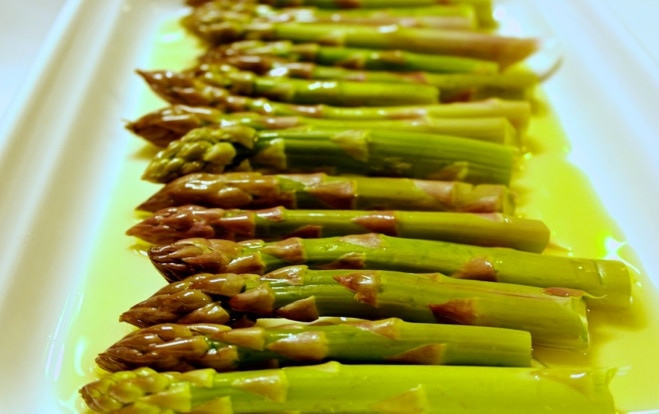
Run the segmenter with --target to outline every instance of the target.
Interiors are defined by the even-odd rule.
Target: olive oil
[[[552,232],[552,242],[546,253],[567,256],[616,259],[626,261],[635,272],[634,301],[630,309],[608,311],[593,308],[589,314],[592,347],[586,352],[574,352],[537,349],[533,354],[539,364],[553,366],[566,365],[619,367],[618,375],[613,379],[611,387],[621,412],[641,411],[659,408],[659,396],[654,388],[659,381],[659,359],[653,353],[659,340],[659,295],[642,270],[613,219],[607,215],[583,173],[568,161],[569,141],[550,108],[544,106],[532,121],[525,143],[527,150],[512,186],[518,195],[517,215],[544,220]],[[140,177],[149,159],[156,152],[150,145],[126,132],[125,160],[116,184],[112,190],[112,202],[98,240],[82,291],[73,297],[67,316],[76,319],[66,337],[58,363],[58,397],[64,410],[71,412],[88,412],[76,391],[86,383],[95,380],[98,374],[94,361],[97,354],[132,330],[130,326],[118,322],[119,314],[134,304],[146,298],[166,283],[130,237],[122,233],[137,221],[133,209],[161,186],[143,182]],[[185,36],[175,20],[163,23],[156,36],[150,68],[182,69],[192,64],[199,50],[195,40]],[[150,92],[145,91],[136,118],[149,111],[166,105]]]

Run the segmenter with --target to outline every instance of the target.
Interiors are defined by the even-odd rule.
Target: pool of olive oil
[[[614,220],[607,215],[587,179],[578,168],[567,161],[570,145],[550,107],[544,106],[533,120],[527,135],[527,151],[512,186],[518,195],[517,215],[544,220],[552,232],[552,242],[546,253],[566,256],[616,259],[626,261],[634,271],[634,302],[629,310],[606,311],[594,309],[589,312],[592,347],[586,352],[535,350],[534,355],[538,363],[550,366],[566,365],[618,367],[618,372],[610,385],[621,413],[646,411],[659,408],[659,394],[656,389],[659,378],[659,358],[654,353],[659,342],[659,295],[640,268],[631,247],[627,245]],[[112,203],[105,219],[74,315],[76,319],[64,342],[57,393],[64,411],[76,413],[88,412],[77,394],[81,386],[96,379],[98,374],[94,361],[97,354],[105,349],[131,330],[130,325],[118,323],[118,314],[147,297],[166,283],[131,238],[122,233],[137,221],[133,209],[161,186],[143,182],[140,177],[149,159],[156,152],[150,145],[138,138],[127,139],[125,160],[111,197]],[[191,64],[198,50],[195,41],[185,36],[175,20],[162,25],[155,37],[151,68],[181,69]],[[137,116],[165,105],[150,93],[145,93]]]

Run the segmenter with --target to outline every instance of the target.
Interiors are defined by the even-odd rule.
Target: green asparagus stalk
[[[540,81],[540,77],[529,70],[510,70],[503,73],[435,73],[420,71],[390,71],[377,69],[347,68],[341,66],[361,66],[361,60],[344,60],[333,66],[320,65],[312,62],[300,62],[276,57],[256,55],[239,55],[226,57],[211,63],[202,63],[197,69],[197,73],[212,77],[214,72],[236,68],[257,73],[264,76],[359,82],[423,84],[434,86],[439,89],[441,102],[451,102],[482,99],[495,96],[508,99],[527,100],[531,98],[533,89]]]
[[[350,119],[396,119],[429,116],[437,117],[446,112],[445,105],[438,104],[408,105],[388,105],[388,103],[378,103],[371,107],[344,107],[330,106],[324,103],[309,105],[297,105],[270,100],[263,97],[255,98],[230,94],[227,90],[211,84],[188,73],[180,73],[169,71],[157,71],[147,72],[140,72],[149,86],[156,94],[169,103],[196,106],[203,106],[216,107],[226,112],[253,112],[276,115],[298,115],[319,118]],[[494,99],[489,99],[480,104],[487,107],[507,107],[512,112],[513,102]],[[518,105],[530,105],[525,102],[519,102]],[[456,106],[454,113],[461,111]],[[455,105],[466,105],[466,103],[455,103]],[[525,117],[523,122],[527,122],[528,117]],[[470,97],[464,96],[465,100]]]
[[[149,298],[135,305],[121,315],[121,320],[142,327],[163,323],[215,323],[216,306],[226,307],[234,319],[242,316],[265,317],[280,317],[300,321],[314,321],[323,316],[353,317],[373,320],[394,317],[410,322],[454,324],[505,328],[530,332],[534,346],[574,349],[586,349],[589,341],[583,291],[557,288],[547,289],[520,285],[453,278],[436,273],[419,274],[380,270],[352,270],[348,269],[310,270],[305,266],[284,267],[260,277],[252,274],[199,274],[164,287]],[[205,309],[212,309],[208,316]],[[184,299],[184,308],[179,302]]]
[[[249,60],[250,56],[265,58],[271,58],[286,59],[290,62],[312,62],[327,66],[335,66],[352,69],[395,71],[422,71],[435,74],[460,73],[465,75],[472,74],[495,74],[499,72],[499,65],[492,61],[448,55],[431,55],[391,49],[379,50],[343,47],[335,47],[314,43],[306,43],[298,44],[288,41],[265,42],[261,41],[239,41],[210,49],[199,59],[204,63],[220,63],[230,58],[240,62],[238,58],[243,57],[242,61]]]
[[[293,105],[271,101],[264,99],[254,99],[247,97],[229,96],[221,101],[216,99],[214,105],[228,112],[236,112],[245,111],[277,115],[299,115],[308,117],[351,120],[370,119],[404,119],[422,117],[466,117],[489,116],[494,115],[489,111],[502,111],[506,117],[513,117],[510,122],[519,130],[524,130],[528,124],[531,112],[531,108],[529,102],[505,100],[493,98],[475,102],[458,102],[445,104],[427,105],[361,107],[334,107],[322,104],[316,105]]]
[[[508,184],[519,153],[515,147],[445,135],[411,132],[353,129],[288,129],[259,131],[243,126],[230,126],[225,128],[207,127],[194,129],[156,154],[145,170],[143,179],[159,183],[165,183],[184,175],[196,172],[218,173],[232,171],[264,171],[272,173],[303,172],[324,172],[336,175],[347,174],[445,180],[456,180],[477,184]]]
[[[365,9],[398,8],[412,8],[431,7],[438,4],[443,5],[466,5],[474,8],[480,24],[487,27],[491,27],[496,25],[493,15],[493,4],[492,0],[351,0],[347,2],[342,0],[261,0],[261,3],[269,4],[278,7],[295,7],[304,6],[315,7],[323,9],[352,9],[356,8]]]
[[[507,329],[453,325],[410,323],[394,318],[384,320],[349,322],[337,324],[319,325],[298,323],[266,328],[257,327],[231,329],[225,325],[209,324],[162,324],[140,329],[132,332],[99,355],[96,360],[100,367],[111,372],[147,367],[162,371],[187,371],[200,368],[212,368],[218,371],[228,371],[300,364],[305,365],[333,360],[346,363],[398,363],[424,365],[466,365],[527,367],[531,365],[531,336],[526,332]]]
[[[443,367],[400,365],[342,365],[337,362],[329,362],[322,365],[226,373],[218,373],[210,368],[182,373],[175,372],[159,373],[148,368],[118,372],[86,385],[80,391],[90,410],[100,413],[248,413],[297,412],[373,413],[378,414],[405,413],[450,414],[459,413],[486,413],[526,414],[543,410],[557,414],[613,414],[617,411],[608,385],[615,371],[608,369],[551,368]]]
[[[376,26],[399,25],[406,27],[426,27],[457,30],[475,30],[478,26],[474,9],[468,5],[439,5],[428,7],[385,9],[376,9],[326,10],[308,7],[304,8],[300,7],[281,9],[253,3],[219,2],[215,1],[199,5],[188,15],[182,20],[183,24],[191,30],[202,33],[208,32],[212,33],[213,27],[226,21],[286,22],[355,24]]]
[[[244,39],[265,40],[285,40],[297,43],[318,43],[322,45],[384,50],[399,50],[409,52],[426,54],[449,55],[491,61],[504,68],[521,61],[537,51],[539,44],[538,39],[508,37],[480,32],[426,28],[414,28],[395,26],[374,27],[370,26],[314,23],[310,24],[290,22],[244,24],[238,21],[226,21],[221,25],[217,25],[212,36],[203,39],[213,44],[221,44]],[[196,32],[200,37],[205,34]]]
[[[458,279],[468,279],[534,286],[550,289],[556,287],[582,290],[589,293],[589,303],[619,307],[628,306],[630,302],[631,280],[627,267],[620,261],[553,256],[505,248],[489,247],[416,239],[408,239],[377,234],[361,234],[348,236],[313,239],[290,238],[274,242],[257,241],[237,242],[214,239],[183,239],[168,245],[154,246],[149,249],[148,254],[152,262],[168,281],[180,280],[196,273],[242,272],[263,274],[287,265],[304,264],[318,268],[383,269],[416,272],[440,272]]]
[[[347,177],[329,176],[323,173],[266,175],[254,172],[218,174],[197,173],[186,175],[169,183],[138,206],[139,210],[155,212],[160,209],[188,204],[196,204],[208,207],[257,209],[281,206],[298,209],[408,210],[417,211],[444,211],[512,214],[514,209],[512,193],[505,186],[484,184],[476,185],[454,181],[417,180],[402,178],[370,177],[355,176]]]
[[[549,230],[542,221],[519,218],[498,213],[480,214],[442,212],[334,210],[289,210],[283,207],[260,210],[227,210],[216,208],[210,209],[193,205],[187,205],[160,210],[129,229],[127,234],[154,244],[168,244],[185,238],[214,238],[237,241],[254,239],[273,240],[293,237],[314,238],[340,236],[373,232],[399,237],[445,241],[477,245],[506,247],[535,252],[542,252],[549,241]]]
[[[488,118],[472,118],[467,120],[460,118],[427,118],[392,120],[374,120],[352,121],[349,127],[360,129],[383,129],[393,131],[411,131],[450,135],[458,136],[507,145],[519,145],[517,134],[514,128],[505,117],[490,117]],[[242,125],[259,130],[295,128],[330,128],[335,129],[344,127],[346,123],[339,120],[313,118],[296,116],[280,117],[265,116],[251,113],[220,115],[211,122],[209,117],[204,118],[204,114],[194,109],[188,112],[184,109],[178,108],[179,116],[172,117],[172,111],[167,111],[164,122],[162,112],[141,120],[141,124],[134,129],[145,129],[152,134],[160,124],[166,127],[169,117],[179,132],[176,136],[172,133],[158,134],[159,138],[165,135],[171,136],[172,140],[179,139],[192,129],[204,126],[217,126],[222,127]],[[170,142],[163,142],[165,147]]]
[[[319,81],[287,78],[259,77],[250,72],[215,73],[213,77],[195,78],[189,73],[177,74],[171,71],[138,71],[155,93],[173,103],[212,106],[223,100],[230,94],[263,97],[283,102],[302,104],[324,104],[340,106],[372,106],[421,105],[438,103],[439,91],[435,86],[420,84],[401,84],[340,81]]]
[[[434,15],[443,16],[475,16],[480,26],[491,27],[497,26],[493,14],[493,7],[492,0],[389,0],[383,2],[335,2],[319,2],[315,0],[304,0],[300,1],[294,0],[263,0],[259,1],[249,0],[244,0],[238,3],[232,0],[186,0],[187,5],[197,7],[212,2],[233,10],[251,10],[264,4],[273,6],[273,9],[292,7],[296,8],[303,7],[314,7],[316,13],[330,13],[335,14],[339,9],[342,14],[346,13],[357,16],[370,16],[384,12],[388,15],[399,16],[430,16]]]
[[[400,107],[332,108],[332,112],[337,109],[348,109],[353,112],[363,112],[363,117],[353,117],[355,121],[419,120],[419,122],[434,122],[438,119],[447,120],[461,120],[460,125],[468,124],[473,120],[477,123],[479,119],[505,117],[519,135],[523,134],[527,127],[531,112],[529,103],[521,101],[505,101],[497,99],[483,101],[445,104],[422,107],[410,107],[408,111],[399,111]],[[180,105],[175,105],[150,112],[132,122],[127,123],[126,128],[135,134],[158,146],[166,146],[172,141],[180,138],[192,129],[212,125],[222,124],[222,120],[228,116],[217,108]],[[260,108],[268,108],[274,110],[260,115],[280,118],[285,116],[305,119],[315,119],[340,120],[327,116],[322,116],[322,109],[319,117],[314,117],[315,113],[304,114],[304,109],[297,111],[276,112],[277,107],[272,102]],[[235,114],[236,117],[243,117],[246,113]],[[259,114],[256,110],[253,114]]]

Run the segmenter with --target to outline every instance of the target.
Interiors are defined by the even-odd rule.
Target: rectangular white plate
[[[0,127],[0,215],[3,231],[0,241],[0,324],[3,334],[0,350],[0,412],[33,413],[76,412],[82,408],[75,390],[93,375],[93,356],[129,329],[117,323],[117,314],[162,284],[145,258],[133,253],[123,232],[133,220],[132,209],[157,187],[138,181],[148,149],[124,130],[121,120],[133,119],[149,108],[160,106],[132,71],[167,60],[168,43],[178,42],[176,30],[167,29],[181,8],[181,0],[127,0],[112,2],[68,1],[18,105],[5,118]],[[561,48],[565,61],[559,72],[543,88],[569,140],[568,158],[586,173],[610,216],[614,218],[637,255],[646,275],[654,275],[654,287],[642,278],[644,293],[659,287],[659,260],[654,242],[659,231],[658,171],[659,155],[654,137],[659,128],[659,81],[653,75],[659,68],[606,7],[600,7],[596,1],[543,0],[534,2],[535,12],[529,15],[512,1],[502,3],[518,19],[522,33],[541,16]],[[628,332],[615,346],[620,347],[641,337],[651,341],[641,347],[648,355],[612,351],[604,346],[600,360],[621,366],[621,375],[611,384],[622,411],[645,412],[659,409],[655,386],[659,381],[659,359],[654,354],[659,338],[655,306],[650,324]],[[641,365],[653,373],[638,377],[635,372]]]

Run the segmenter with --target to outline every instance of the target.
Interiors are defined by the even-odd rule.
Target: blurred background
[[[67,0],[0,0],[0,119],[22,86],[26,75],[35,62],[58,14]],[[647,50],[654,60],[659,66],[659,27],[655,18],[659,15],[659,0],[598,0],[599,6],[609,8],[626,28],[632,33],[642,47]],[[83,1],[99,1],[97,0],[68,0],[77,3]],[[146,0],[124,0],[125,1],[148,1]]]

